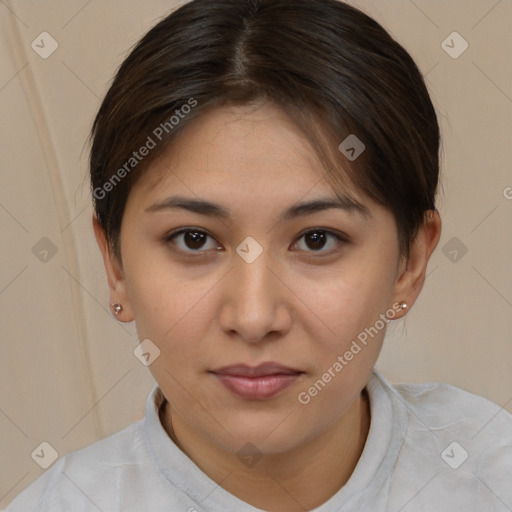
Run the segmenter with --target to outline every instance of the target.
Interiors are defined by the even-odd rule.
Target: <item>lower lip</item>
[[[225,387],[233,393],[245,399],[260,400],[271,398],[295,382],[302,374],[279,374],[256,377],[247,377],[222,374],[214,374]]]

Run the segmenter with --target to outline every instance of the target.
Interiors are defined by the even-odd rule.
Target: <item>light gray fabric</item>
[[[426,384],[392,385],[374,369],[367,386],[371,410],[371,424],[368,438],[361,457],[349,481],[315,512],[397,511],[406,512],[506,512],[512,510],[512,416],[498,406],[482,398],[446,384]],[[156,386],[147,398],[145,419],[91,446],[63,457],[10,504],[8,512],[117,511],[262,512],[227,492],[208,477],[171,440],[160,423],[158,411],[164,396]]]

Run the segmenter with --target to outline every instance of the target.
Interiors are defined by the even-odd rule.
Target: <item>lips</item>
[[[256,400],[264,400],[273,397],[296,381],[305,372],[273,362],[267,362],[254,367],[243,364],[232,365],[220,368],[212,372],[221,384],[231,392],[241,398]]]
[[[299,370],[284,366],[280,364],[271,362],[267,363],[263,363],[255,367],[253,367],[243,364],[227,366],[213,371],[213,373],[224,375],[229,375],[245,377],[257,377],[269,375],[275,375],[279,374],[288,375],[303,373]]]

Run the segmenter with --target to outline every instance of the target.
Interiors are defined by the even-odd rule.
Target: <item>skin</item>
[[[348,348],[357,336],[400,300],[410,307],[395,314],[400,319],[414,303],[423,285],[428,261],[440,238],[441,222],[437,212],[428,212],[406,260],[400,256],[395,220],[390,212],[352,189],[345,192],[365,206],[369,215],[334,208],[280,222],[276,220],[283,211],[296,203],[317,198],[335,196],[310,145],[282,112],[268,104],[249,107],[229,107],[208,111],[186,126],[176,141],[152,165],[131,192],[126,205],[121,232],[122,264],[113,257],[97,219],[93,216],[95,234],[104,259],[112,303],[119,301],[124,308],[117,318],[124,323],[135,320],[140,340],[149,338],[162,352],[149,368],[168,401],[161,420],[170,437],[211,478],[232,494],[256,507],[271,511],[304,511],[321,505],[347,482],[362,454],[370,423],[370,408],[364,388],[382,347],[384,328],[305,406],[298,401],[299,392],[307,391]],[[210,370],[239,362],[254,366],[265,361],[277,362],[305,372],[289,387],[270,399],[258,401],[239,398],[220,384]],[[224,220],[181,209],[146,210],[151,206],[177,194],[221,204],[231,212],[231,217]],[[247,236],[253,237],[264,250],[254,262],[246,263],[235,250]],[[249,441],[262,457],[251,468],[242,463],[236,452]],[[346,235],[348,241],[340,242],[332,235],[317,246],[304,232],[315,228]],[[169,241],[165,236],[183,227],[205,231],[210,237],[188,242],[182,234]]]

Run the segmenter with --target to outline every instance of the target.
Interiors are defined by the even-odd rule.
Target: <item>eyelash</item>
[[[320,257],[329,256],[340,250],[340,246],[349,242],[349,240],[347,236],[341,233],[337,233],[324,228],[311,228],[299,235],[294,243],[295,246],[301,239],[307,235],[320,232],[324,234],[333,236],[338,242],[335,248],[325,251],[321,249],[317,251],[311,250],[304,252],[312,254],[316,257]],[[202,229],[188,228],[182,228],[169,234],[164,237],[164,241],[167,243],[172,243],[173,239],[185,233],[198,233],[214,239],[211,235]],[[185,251],[175,247],[173,249],[180,253],[188,256],[197,257],[207,253],[211,250],[200,250],[202,249]]]

